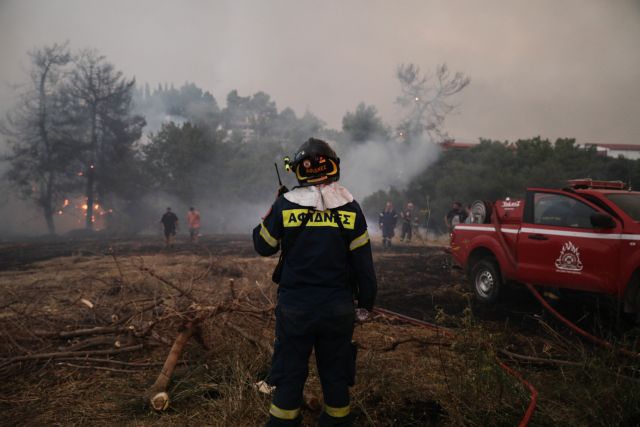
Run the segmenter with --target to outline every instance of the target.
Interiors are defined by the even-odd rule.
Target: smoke
[[[401,190],[406,187],[413,178],[438,159],[439,149],[436,144],[423,140],[410,143],[401,143],[390,141],[371,141],[361,144],[344,147],[344,153],[341,157],[341,181],[352,193],[356,199],[361,200],[367,196],[379,190],[388,190],[390,186]]]

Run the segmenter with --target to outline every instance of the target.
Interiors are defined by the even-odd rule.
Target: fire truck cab
[[[640,312],[640,192],[630,191],[621,181],[597,181],[589,179],[568,180],[568,186],[562,189],[540,188],[528,188],[524,199],[474,203],[472,207],[472,223],[456,225],[451,235],[450,251],[455,262],[468,274],[477,300],[483,303],[492,303],[497,299],[505,282],[518,282],[614,295],[618,297],[626,312]]]

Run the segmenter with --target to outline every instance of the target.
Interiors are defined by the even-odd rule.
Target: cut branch
[[[144,396],[154,410],[159,411],[163,411],[167,409],[169,405],[169,397],[167,390],[169,384],[174,370],[181,356],[188,341],[195,331],[195,322],[191,321],[186,323],[185,327],[177,336],[170,351],[159,375],[153,385],[147,391]]]
[[[80,357],[94,355],[109,355],[135,351],[139,350],[143,348],[142,344],[130,346],[117,349],[82,351],[55,352],[35,354],[20,356],[2,360],[0,364],[0,368],[18,362],[32,360],[42,360],[55,359],[63,357]]]

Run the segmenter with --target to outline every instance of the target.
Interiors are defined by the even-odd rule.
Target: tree
[[[357,107],[355,113],[347,112],[343,118],[342,123],[342,130],[347,133],[351,141],[358,142],[365,142],[372,139],[387,139],[389,135],[387,129],[378,115],[377,109],[373,106],[367,106],[361,102]]]
[[[20,100],[16,107],[8,113],[6,119],[0,128],[1,132],[7,136],[11,147],[11,153],[8,157],[10,168],[8,174],[9,180],[15,184],[24,198],[32,199],[42,210],[50,234],[55,234],[54,213],[64,191],[75,175],[69,171],[71,162],[69,160],[74,151],[63,136],[64,122],[60,114],[64,109],[59,92],[61,81],[65,74],[67,65],[72,58],[66,43],[61,45],[57,44],[37,49],[29,53],[31,61],[30,81],[20,95]]]
[[[401,64],[398,68],[396,74],[401,86],[401,94],[396,101],[399,105],[407,110],[407,114],[398,126],[397,131],[403,141],[411,141],[426,135],[431,141],[440,141],[448,137],[444,129],[444,122],[447,116],[455,109],[454,105],[448,103],[449,98],[463,90],[470,82],[470,78],[459,72],[452,76],[449,71],[447,65],[443,64],[436,67],[435,76],[422,75],[419,67],[413,64]]]
[[[249,139],[263,139],[269,134],[275,125],[278,118],[277,108],[275,102],[271,100],[270,96],[263,92],[257,92],[253,96],[245,97],[239,96],[237,90],[233,90],[228,94],[226,107],[223,111],[224,123],[225,129],[231,132],[232,141],[238,142],[245,141]]]
[[[84,145],[83,151],[86,168],[86,196],[87,200],[86,229],[93,229],[93,212],[97,189],[97,195],[102,198],[113,188],[113,179],[120,176],[113,173],[118,161],[132,154],[131,146],[141,135],[141,131],[145,124],[144,117],[131,115],[131,105],[132,93],[135,83],[134,79],[128,80],[107,61],[105,57],[92,50],[83,50],[78,57],[66,88],[67,96],[75,102],[75,107],[70,114],[79,122],[78,134]]]
[[[272,101],[269,95],[261,91],[254,94],[248,105],[250,113],[249,119],[251,127],[259,139],[267,135],[274,123],[274,122],[278,115],[276,103]]]
[[[198,189],[207,189],[211,182],[216,182],[215,170],[209,173],[203,169],[215,163],[216,146],[215,141],[207,137],[206,133],[199,127],[187,122],[180,126],[173,123],[164,124],[159,132],[151,135],[151,143],[142,148],[145,162],[145,168],[155,186],[155,190],[161,190],[178,197],[186,204],[193,204],[198,195]]]

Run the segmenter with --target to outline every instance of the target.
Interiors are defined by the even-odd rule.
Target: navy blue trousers
[[[352,343],[354,324],[354,311],[353,304],[349,302],[307,310],[279,305],[276,309],[276,338],[269,384],[276,386],[272,404],[285,411],[300,409],[302,403],[303,389],[307,378],[310,353],[314,350],[325,403],[328,407],[343,408],[349,405],[349,387],[355,383],[355,347]],[[320,420],[323,425],[350,425],[351,416],[336,420],[324,413]],[[280,424],[271,416],[270,425]]]

